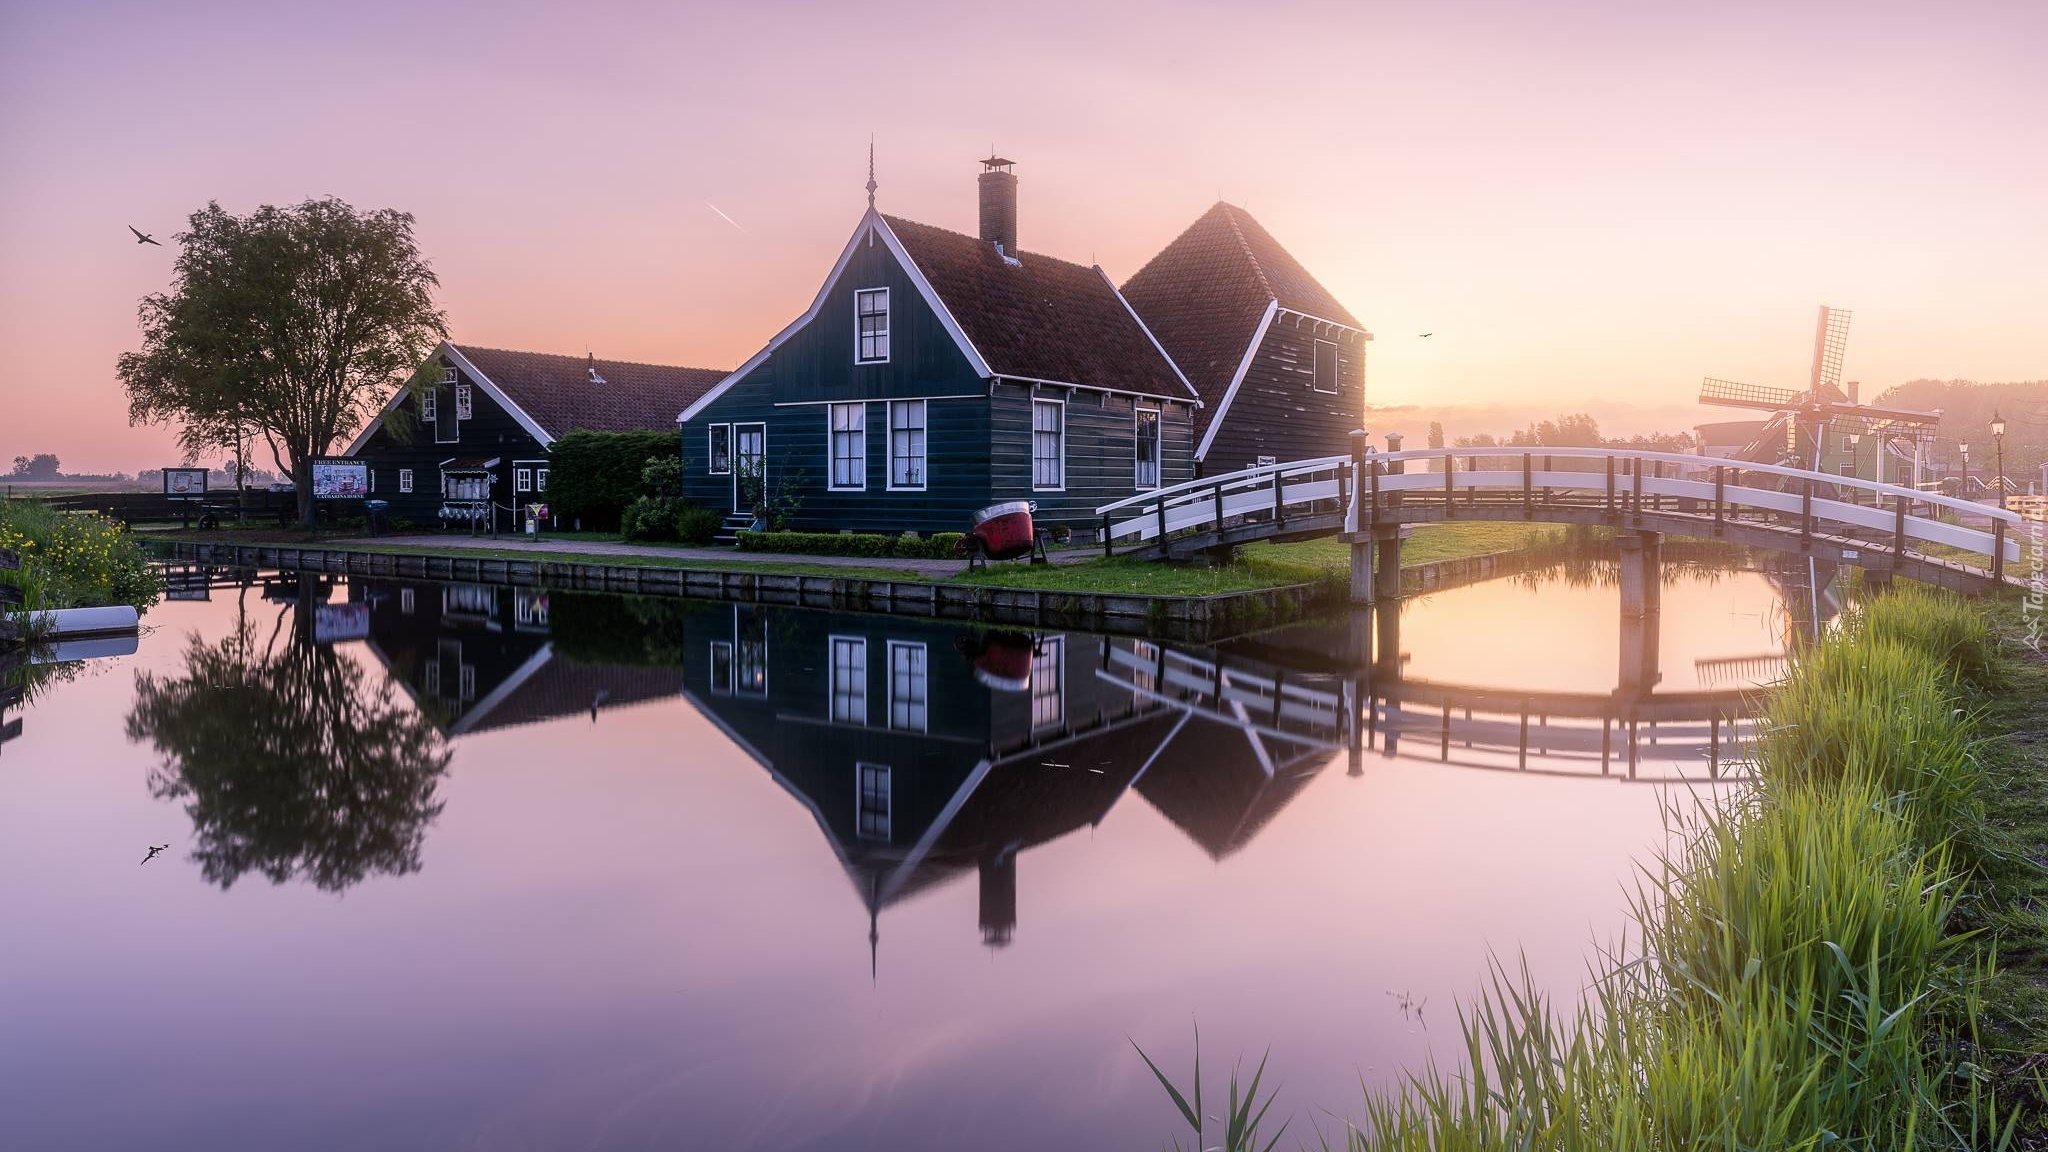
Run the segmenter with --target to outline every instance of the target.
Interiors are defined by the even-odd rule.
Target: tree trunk
[[[295,461],[293,472],[299,517],[310,537],[317,532],[316,509],[313,493],[310,461]]]

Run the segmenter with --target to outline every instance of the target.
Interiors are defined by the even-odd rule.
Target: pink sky
[[[1999,380],[2048,377],[2048,68],[2048,8],[2037,3],[1664,5],[1080,4],[462,4],[0,3],[0,458],[54,450],[71,470],[142,469],[174,460],[168,430],[129,427],[113,361],[136,344],[136,300],[167,285],[174,250],[135,246],[124,224],[170,238],[208,198],[236,211],[320,195],[413,211],[459,342],[717,367],[734,366],[803,308],[862,210],[866,139],[877,136],[884,210],[971,231],[975,161],[992,144],[1019,163],[1022,246],[1130,274],[1219,196],[1246,206],[1378,335],[1368,366],[1371,403],[1455,408],[1501,429],[1556,410],[1592,410],[1615,432],[1681,427],[1711,416],[1690,402],[1702,374],[1799,386],[1819,302],[1855,310],[1845,374],[1874,391],[1921,375]]]

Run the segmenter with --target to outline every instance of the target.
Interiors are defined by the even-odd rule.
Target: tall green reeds
[[[1569,1015],[1503,972],[1461,1017],[1467,1048],[1458,1071],[1427,1068],[1398,1090],[1369,1095],[1363,1124],[1345,1134],[1349,1149],[1548,1149],[1973,1149],[2011,1146],[2014,1122],[1968,1059],[1987,956],[1950,926],[1984,836],[1976,721],[1962,685],[1995,683],[1996,657],[1972,608],[1917,590],[1872,598],[1838,633],[1801,655],[1769,706],[1757,749],[1759,785],[1745,797],[1686,819],[1681,846],[1663,859],[1633,909],[1641,944],[1595,982]]]

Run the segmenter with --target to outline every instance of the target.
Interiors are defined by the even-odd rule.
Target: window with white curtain
[[[862,403],[837,403],[828,405],[831,467],[830,488],[834,490],[864,490],[866,459],[864,421],[866,404]]]
[[[1041,490],[1058,490],[1064,488],[1064,404],[1057,401],[1033,400],[1033,488]]]
[[[867,670],[866,665],[867,643],[864,637],[831,636],[830,641],[830,718],[833,722],[860,725],[867,724]]]
[[[923,400],[892,401],[889,406],[890,432],[890,488],[900,490],[924,490],[926,486],[926,436],[927,402]]]
[[[890,728],[911,731],[926,731],[928,724],[928,652],[925,644],[891,641],[888,648],[890,670],[889,693]]]

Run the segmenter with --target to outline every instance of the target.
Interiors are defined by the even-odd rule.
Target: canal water
[[[1741,690],[1781,673],[1785,644],[1825,606],[1793,573],[1672,564],[1650,632],[1621,620],[1611,565],[1580,564],[1411,599],[1379,617],[1339,618],[1211,647],[1076,634],[1014,635],[914,619],[426,582],[178,569],[134,653],[87,660],[35,685],[0,762],[0,1146],[28,1149],[1007,1149],[1159,1147],[1175,1115],[1131,1044],[1185,1075],[1199,1023],[1206,1071],[1269,1049],[1282,1112],[1356,1114],[1359,1089],[1458,1053],[1456,1010],[1498,957],[1568,998],[1624,921],[1638,867],[1665,845],[1664,807],[1740,787]]]

